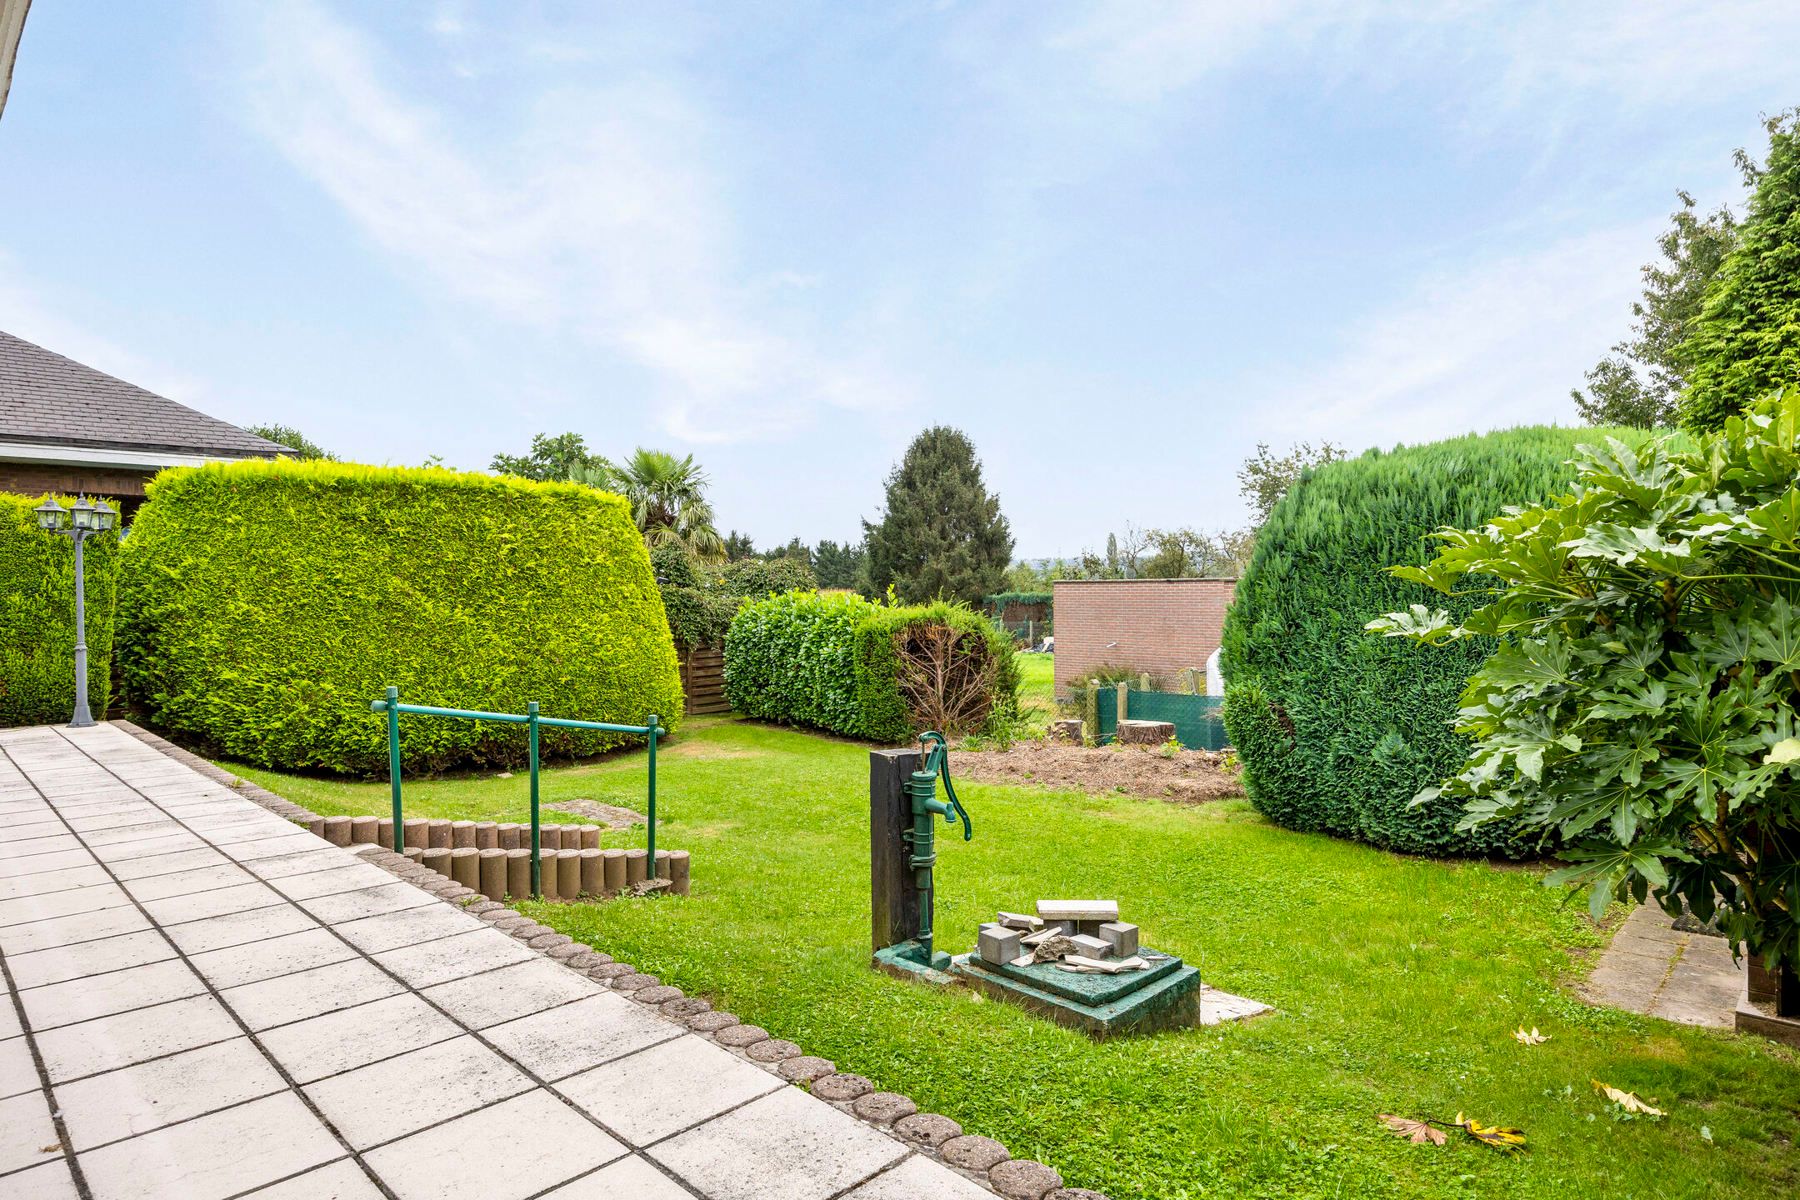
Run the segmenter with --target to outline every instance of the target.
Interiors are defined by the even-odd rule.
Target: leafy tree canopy
[[[986,490],[980,464],[971,441],[959,430],[938,425],[917,436],[887,480],[885,511],[877,523],[864,523],[870,591],[880,594],[892,586],[901,599],[913,605],[941,598],[978,605],[982,596],[1000,590],[1014,544],[997,496]]]
[[[731,562],[755,556],[757,552],[750,535],[733,529],[725,539],[725,548],[726,558]]]
[[[315,460],[337,461],[337,456],[313,441],[295,427],[281,424],[267,424],[248,427],[247,432],[292,449],[301,461]]]
[[[714,527],[714,511],[704,495],[710,480],[690,455],[679,458],[668,452],[638,447],[630,457],[618,464],[596,455],[570,472],[570,479],[623,495],[631,506],[632,516],[648,545],[679,544],[698,559],[711,562],[725,559],[725,542]]]
[[[1241,493],[1253,512],[1252,531],[1264,523],[1274,507],[1305,471],[1345,458],[1344,448],[1325,441],[1315,450],[1309,441],[1294,444],[1283,456],[1274,454],[1267,443],[1258,443],[1254,454],[1245,461],[1238,474]]]
[[[555,481],[572,479],[576,473],[604,460],[589,452],[582,436],[571,431],[558,435],[537,434],[533,436],[529,452],[522,456],[495,454],[490,463],[490,470],[496,473],[541,481]]]
[[[1745,152],[1738,151],[1738,164],[1755,186],[1737,240],[1707,287],[1703,304],[1679,355],[1690,366],[1679,408],[1680,424],[1694,431],[1718,430],[1757,397],[1800,379],[1800,108],[1766,120],[1770,141],[1767,162],[1759,169]]]
[[[1614,345],[1610,353],[1586,373],[1587,390],[1573,389],[1571,394],[1583,419],[1590,424],[1651,428],[1673,425],[1677,400],[1685,383],[1684,345],[1701,310],[1706,290],[1737,238],[1737,223],[1728,207],[1700,216],[1693,196],[1678,191],[1681,204],[1657,242],[1662,259],[1642,266],[1643,297],[1632,305],[1634,319],[1630,337]],[[1745,170],[1747,186],[1754,183],[1755,170]]]

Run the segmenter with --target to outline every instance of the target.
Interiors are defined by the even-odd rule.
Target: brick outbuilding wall
[[[1054,582],[1055,639],[1055,692],[1065,697],[1070,684],[1100,665],[1120,665],[1151,674],[1157,685],[1172,690],[1180,686],[1180,673],[1189,668],[1204,669],[1209,656],[1219,647],[1225,613],[1234,595],[1235,579],[1139,579],[1135,580],[1060,580]]]

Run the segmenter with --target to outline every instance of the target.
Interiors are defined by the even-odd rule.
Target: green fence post
[[[395,853],[403,853],[403,828],[401,766],[398,721],[399,698],[397,686],[386,687],[387,725],[389,749],[393,847]]]
[[[646,879],[657,878],[656,851],[656,760],[658,739],[660,732],[658,715],[650,714],[647,720],[648,742],[647,860],[646,867]]]
[[[528,704],[530,786],[531,890],[534,899],[541,899],[539,776],[540,748],[539,741],[539,703],[531,700]]]

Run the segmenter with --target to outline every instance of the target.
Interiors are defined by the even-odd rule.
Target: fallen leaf
[[[1516,1153],[1525,1147],[1526,1137],[1523,1131],[1515,1128],[1482,1125],[1459,1112],[1454,1123],[1480,1142],[1508,1154]]]
[[[1626,1112],[1659,1118],[1668,1114],[1643,1101],[1630,1092],[1621,1090],[1602,1083],[1597,1080],[1591,1080],[1594,1088],[1612,1102],[1618,1105]]]
[[[1522,1028],[1515,1031],[1513,1035],[1514,1039],[1525,1045],[1539,1045],[1549,1040],[1548,1035],[1541,1035],[1535,1026],[1528,1032]]]
[[[1415,1144],[1423,1144],[1444,1145],[1447,1139],[1447,1134],[1425,1122],[1390,1114],[1379,1114],[1378,1118],[1389,1130]]]

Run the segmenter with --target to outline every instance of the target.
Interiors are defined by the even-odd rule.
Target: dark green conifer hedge
[[[1461,807],[1447,800],[1409,810],[1414,794],[1461,769],[1468,742],[1450,729],[1461,690],[1495,644],[1474,638],[1444,650],[1366,634],[1365,623],[1381,614],[1434,600],[1460,618],[1473,602],[1445,598],[1385,573],[1389,565],[1426,563],[1435,553],[1429,535],[1442,526],[1475,527],[1507,505],[1540,501],[1559,493],[1571,479],[1574,447],[1612,435],[1641,440],[1642,431],[1525,428],[1367,454],[1308,473],[1282,499],[1258,534],[1255,550],[1227,615],[1222,666],[1227,682],[1223,721],[1245,768],[1246,788],[1258,809],[1283,826],[1358,839],[1389,849],[1431,855],[1525,855],[1529,850],[1509,827],[1489,824],[1465,835],[1454,832]]]
[[[624,500],[574,483],[542,483],[441,470],[275,460],[175,469],[158,475],[125,543],[120,654],[127,694],[156,724],[207,744],[226,756],[268,767],[374,773],[386,770],[385,723],[367,708],[392,683],[410,703],[520,713],[535,699],[546,715],[635,724],[654,712],[671,728],[681,720],[682,700],[674,651],[645,548]],[[520,726],[402,717],[404,764],[408,770],[520,761],[525,740]],[[621,743],[618,735],[545,729],[545,754],[592,754]]]
[[[69,537],[47,533],[37,527],[34,509],[44,499],[0,493],[0,727],[68,721],[74,701],[74,547]],[[110,705],[118,565],[118,533],[91,536],[85,543],[85,598],[89,655],[89,705],[97,719]],[[75,501],[70,497],[57,497],[66,508]]]

